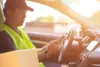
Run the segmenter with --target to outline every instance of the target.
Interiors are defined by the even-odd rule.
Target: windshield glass
[[[33,12],[27,11],[26,16],[27,14],[25,21],[28,22],[33,22],[46,23],[77,23],[75,21],[62,13],[52,8],[42,4],[34,2],[28,1],[26,1],[27,5],[32,7],[33,9],[34,7],[34,11]]]
[[[67,6],[68,6],[78,13],[82,16],[86,18],[92,23],[94,23],[95,26],[100,27],[100,22],[99,24],[100,20],[99,18],[100,14],[100,7],[99,9],[100,5],[100,1],[98,0],[58,0],[57,3],[58,1]],[[62,14],[58,11],[51,8],[42,4],[37,3],[33,2],[34,4],[31,3],[30,6],[34,5],[33,6],[34,9],[35,7],[35,11],[33,13],[34,13],[34,17],[33,18],[29,18],[26,20],[30,20],[28,19],[35,21],[33,20],[40,22],[41,20],[41,22],[56,23],[71,23],[76,22],[71,19],[73,18],[68,18],[70,17],[63,15],[65,14]],[[29,13],[28,11],[27,15],[29,16]],[[27,2],[28,4],[29,6],[29,2]],[[30,15],[32,15],[32,13],[30,13]],[[56,0],[52,0],[54,1]],[[42,12],[39,12],[40,11]],[[33,16],[30,16],[31,17]]]
[[[100,27],[100,18],[99,20],[100,14],[100,0],[59,0],[64,4],[70,6],[70,7],[81,15],[86,18],[88,18],[89,22],[90,20],[92,24],[93,22],[96,26]]]
[[[74,23],[76,27],[77,22],[68,16],[59,11],[55,9],[50,7],[43,4],[38,3],[30,1],[26,1],[27,5],[32,7],[34,10],[33,12],[27,11],[26,16],[25,22],[28,22],[24,24],[26,25],[25,28],[26,29],[28,29],[27,32],[29,29],[28,30],[29,26],[32,27],[30,26],[34,27],[34,29],[37,33],[38,31],[41,32],[41,31],[44,32],[42,31],[46,32],[44,31],[49,32],[63,33],[67,33],[74,25]],[[68,28],[67,30],[65,29]],[[70,26],[67,26],[68,25]]]
[[[27,12],[26,16],[27,15],[26,21],[28,22],[29,21],[37,21],[46,22],[57,23],[61,22],[59,23],[67,23],[76,22],[71,18],[70,18],[67,16],[63,14],[56,10],[54,10],[54,9],[49,7],[45,5],[30,1],[25,1],[28,3],[26,4],[34,8],[35,9],[34,12]],[[71,7],[74,11],[78,12],[78,13],[86,18],[88,18],[89,22],[90,20],[92,24],[93,23],[99,26],[100,28],[100,22],[99,24],[100,20],[99,18],[100,16],[100,0],[50,0],[50,2],[53,1],[59,2],[58,1],[67,6]],[[6,0],[3,0],[3,2],[4,4]]]
[[[70,24],[82,24],[80,23],[86,24],[83,26],[87,26],[89,29],[89,26],[94,28],[94,26],[93,25],[95,25],[96,28],[97,26],[100,30],[100,22],[99,24],[100,20],[99,18],[100,16],[100,0],[45,0],[47,1],[42,0],[34,0],[32,1],[26,1],[27,5],[31,6],[30,7],[34,8],[34,11],[33,12],[27,11],[26,16],[25,22],[26,22],[28,22],[27,24],[25,23],[24,24],[23,26],[29,30],[28,28],[30,27],[31,30],[31,27],[37,28],[36,30],[36,32],[39,27],[40,29],[39,31],[43,31],[45,29],[50,32],[52,30],[50,29],[55,30],[61,32],[66,32],[66,27],[68,31],[67,25]],[[67,7],[69,7],[75,11],[73,12],[68,8],[67,10]],[[44,3],[42,2],[46,2],[49,1],[48,4],[44,5]],[[86,20],[88,20],[91,22],[89,23],[87,22]],[[69,27],[71,26],[72,27],[76,25],[71,25]],[[91,23],[95,23],[92,25],[91,26]],[[42,3],[40,5],[39,1]],[[43,30],[41,30],[42,28],[43,27],[44,27]],[[49,30],[46,28],[50,28]],[[4,3],[5,0],[3,0]],[[49,6],[46,5],[50,4],[49,5]],[[77,15],[78,12],[79,15]],[[80,17],[83,16],[82,18]],[[76,11],[77,13],[75,13]],[[87,19],[85,20],[83,19]],[[55,3],[52,3],[53,2]],[[80,15],[82,16],[79,16]],[[37,24],[38,23],[40,24]],[[26,27],[25,25],[26,24]]]

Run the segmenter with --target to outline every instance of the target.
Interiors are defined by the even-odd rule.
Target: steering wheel
[[[65,37],[63,41],[63,45],[60,52],[58,59],[59,64],[62,60],[63,58],[64,54],[65,56],[65,51],[67,55],[69,52],[69,50],[72,46],[74,36],[75,28],[72,28],[68,34],[67,38]],[[67,40],[66,41],[66,39],[67,39]]]
[[[60,38],[60,40],[56,43],[52,43],[52,40],[51,43],[53,44],[49,45],[47,52],[48,52],[48,57],[50,57],[45,60],[49,60],[51,62],[64,63],[66,63],[64,62],[68,63],[70,61],[69,56],[72,60],[74,58],[75,59],[77,55],[76,51],[81,51],[79,50],[80,48],[77,49],[77,47],[79,43],[78,42],[74,40],[74,36],[76,31],[75,29],[77,29],[75,27],[73,28],[69,31],[68,35],[63,37],[64,38]],[[73,50],[73,48],[74,48],[74,49]],[[68,62],[67,62],[67,61],[68,61]]]

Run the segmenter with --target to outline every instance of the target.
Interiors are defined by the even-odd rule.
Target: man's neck
[[[7,25],[15,31],[17,32],[17,26],[15,24],[11,24],[16,22],[9,21],[5,21],[6,26]],[[9,24],[9,22],[10,22],[10,23]]]

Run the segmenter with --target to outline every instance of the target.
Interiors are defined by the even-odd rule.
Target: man
[[[11,51],[16,50],[16,49],[19,50],[26,49],[30,49],[35,48],[30,41],[28,37],[21,27],[19,26],[22,26],[25,16],[27,10],[33,11],[33,9],[27,6],[25,2],[25,0],[7,0],[5,4],[5,6],[3,10],[5,18],[5,22],[4,22],[2,31],[0,31],[0,53]],[[40,61],[44,61],[45,57],[47,59],[49,55],[46,51],[45,49],[47,49],[48,45],[50,45],[56,42],[55,40],[54,42],[50,43],[46,46],[42,47],[44,48],[37,49],[38,55]]]

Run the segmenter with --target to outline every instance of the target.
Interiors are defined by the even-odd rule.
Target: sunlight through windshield
[[[48,21],[49,20],[44,20],[43,17],[44,18],[47,17],[45,18],[49,17],[53,17],[53,21],[49,21],[50,22],[51,22],[55,23],[59,21],[60,22],[64,22],[62,21],[69,22],[76,22],[74,21],[68,17],[58,11],[54,9],[39,3],[28,1],[26,1],[27,5],[33,8],[35,10],[33,12],[27,11],[26,16],[25,22],[26,21],[34,21],[38,18],[42,18],[41,23],[42,22]],[[60,21],[60,19],[61,19],[61,20]]]
[[[99,2],[96,0],[80,0],[80,2],[76,3],[74,3],[72,2],[68,4],[65,0],[60,0],[66,5],[68,5],[73,9],[79,13],[83,16],[87,17],[91,17],[93,14],[95,12],[99,10],[100,10],[100,2]],[[66,2],[66,3],[65,4],[65,2]]]

